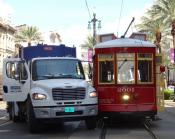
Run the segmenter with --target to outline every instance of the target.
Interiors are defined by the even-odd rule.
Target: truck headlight
[[[32,98],[35,100],[40,100],[47,99],[47,96],[45,94],[35,93],[33,95],[32,93]]]
[[[91,92],[89,95],[91,98],[96,97],[97,97],[97,93],[95,92]]]

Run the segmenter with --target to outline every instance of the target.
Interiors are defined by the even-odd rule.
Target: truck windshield
[[[77,79],[85,79],[83,68],[81,62],[79,60],[71,59],[42,59],[38,60],[35,60],[32,65],[32,78],[35,82],[37,80],[54,79],[68,78]]]

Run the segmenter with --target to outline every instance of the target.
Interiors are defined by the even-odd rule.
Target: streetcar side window
[[[117,83],[120,84],[134,84],[135,82],[135,54],[133,53],[117,53],[117,57],[116,55],[117,59]]]
[[[98,71],[99,75],[98,75],[99,77],[98,79],[99,83],[100,84],[106,83],[113,84],[114,82],[114,55],[112,54],[99,54],[98,57],[98,65],[99,69],[98,67],[99,73]]]
[[[140,84],[144,83],[142,84],[147,83],[153,83],[153,55],[150,53],[139,53],[138,56],[138,71],[137,69],[138,73],[138,83]]]

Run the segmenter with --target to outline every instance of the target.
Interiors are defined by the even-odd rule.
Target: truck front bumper
[[[36,117],[38,119],[53,119],[57,118],[66,119],[72,118],[74,119],[79,118],[81,119],[89,117],[97,116],[98,112],[98,105],[96,104],[91,104],[87,105],[73,106],[64,106],[54,107],[56,106],[52,107],[34,107],[35,118]]]

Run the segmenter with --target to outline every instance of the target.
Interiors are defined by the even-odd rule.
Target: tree
[[[40,33],[38,28],[34,26],[25,26],[23,27],[17,32],[16,37],[16,42],[18,43],[23,42],[27,42],[29,47],[30,46],[31,46],[32,41],[33,42],[37,42],[42,41],[41,33]]]
[[[60,36],[59,33],[55,32],[51,32],[50,37],[50,42],[53,43],[53,44],[57,42],[61,43],[62,41]]]
[[[138,25],[137,24],[138,29],[149,33],[149,40],[153,41],[151,42],[156,42],[157,38],[155,37],[161,35],[162,40],[161,41],[161,46],[162,50],[167,57],[168,57],[169,53],[170,44],[169,43],[167,40],[168,40],[168,36],[171,36],[171,26],[172,22],[175,18],[175,1],[173,0],[156,0],[152,7],[146,12],[145,16],[142,17],[142,23]]]
[[[175,1],[173,0],[157,0],[153,6],[152,5],[152,9],[155,9],[153,14],[158,18],[156,19],[162,19],[163,22],[161,22],[165,25],[168,25],[170,27],[172,22],[175,18]]]
[[[93,48],[93,39],[92,35],[88,35],[86,39],[82,45],[80,46],[82,47]]]

